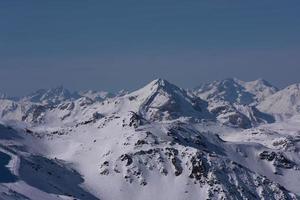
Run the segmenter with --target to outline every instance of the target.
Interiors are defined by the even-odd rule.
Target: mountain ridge
[[[183,89],[163,79],[157,79],[130,93],[113,96],[105,95],[100,99],[85,95],[73,99],[62,87],[54,92],[41,91],[34,103],[29,99],[18,100],[0,99],[0,156],[3,154],[10,164],[1,166],[18,179],[8,183],[0,182],[0,197],[7,195],[9,200],[15,198],[31,200],[48,199],[117,199],[144,200],[161,199],[213,199],[272,199],[277,200],[286,199],[299,200],[300,192],[297,184],[300,179],[300,158],[297,152],[300,148],[298,118],[288,118],[284,121],[271,121],[271,116],[258,110],[255,104],[244,105],[239,101],[230,102],[220,98],[220,93],[208,99],[202,99],[194,93]],[[245,84],[233,79],[226,83],[241,92],[241,84]],[[249,88],[256,90],[257,83],[266,84],[262,80],[249,83]],[[277,92],[265,98],[272,98]],[[100,95],[91,92],[87,95]],[[293,92],[298,87],[291,87]],[[45,97],[50,97],[47,102]],[[9,183],[10,192],[7,188]]]

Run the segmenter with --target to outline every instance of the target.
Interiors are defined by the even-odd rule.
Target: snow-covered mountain
[[[194,200],[211,199],[300,199],[300,191],[298,185],[300,179],[299,132],[299,119],[295,116],[287,121],[274,123],[272,116],[257,109],[254,102],[266,101],[274,95],[272,89],[266,89],[264,81],[244,82],[233,79],[235,83],[230,89],[233,94],[241,94],[245,97],[230,98],[228,91],[221,94],[214,93],[219,97],[205,98],[199,94],[187,91],[163,79],[158,79],[137,90],[126,94],[111,96],[95,92],[79,93],[79,97],[75,97],[60,89],[53,95],[47,95],[55,92],[44,92],[32,98],[18,100],[0,99],[0,171],[2,175],[0,179],[0,199],[30,199],[34,200],[47,199],[112,199],[117,200],[190,199]],[[250,94],[253,101],[246,105],[241,101],[247,96],[244,92]]]
[[[207,110],[207,103],[196,96],[172,84],[165,80],[158,79],[153,81],[141,89],[124,96],[125,97],[121,99],[127,99],[132,102],[131,105],[135,105],[131,109],[136,112],[139,113],[148,119],[155,120],[160,120],[175,119],[181,117],[208,118],[210,114]]]
[[[266,123],[274,122],[273,117],[261,112],[255,108],[255,104],[256,105],[267,97],[273,94],[277,91],[277,88],[271,85],[266,81],[262,79],[257,80],[248,82],[242,81],[235,78],[231,78],[220,81],[215,81],[211,83],[202,85],[193,90],[194,94],[207,101],[209,106],[209,110],[215,114],[217,119],[224,124],[231,125],[236,127],[247,128],[255,126],[260,123]]]
[[[252,81],[247,82],[236,79],[235,80],[246,89],[244,90],[250,93],[255,97],[254,102],[260,102],[265,99],[269,96],[277,92],[278,90],[278,88],[277,88],[269,83],[269,82],[263,79],[259,79]]]
[[[277,117],[282,118],[290,117],[294,115],[300,114],[300,84],[298,83],[299,84],[294,84],[287,87],[268,97],[258,105],[258,108],[262,111],[272,114],[276,115]]]
[[[242,81],[235,78],[230,78],[223,80],[219,81],[215,81],[211,83],[202,85],[194,89],[194,93],[205,100],[224,101],[231,103],[245,104],[246,105],[252,104],[256,104],[264,99],[269,96],[275,93],[278,89],[270,84],[266,81],[262,79],[257,80],[248,82]]]

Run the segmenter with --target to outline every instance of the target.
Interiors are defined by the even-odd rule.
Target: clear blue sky
[[[192,87],[211,80],[235,77],[246,80],[250,80],[262,77],[280,87],[296,82],[300,82],[300,0],[253,0],[249,1],[233,0],[111,0],[0,0],[0,91],[13,95],[22,95],[39,88],[53,87],[61,84],[72,90],[93,89],[116,91],[123,88],[132,89],[139,87],[151,80],[158,77],[164,78],[183,87]]]

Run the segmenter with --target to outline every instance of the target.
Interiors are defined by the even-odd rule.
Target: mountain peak
[[[148,85],[154,86],[158,86],[159,88],[162,87],[175,86],[169,82],[168,81],[164,79],[159,78],[157,79],[156,79],[150,82]]]
[[[132,93],[135,93],[141,95],[150,95],[154,93],[159,91],[160,90],[164,91],[166,93],[172,93],[176,90],[177,91],[182,90],[182,89],[171,83],[166,80],[160,78],[152,81],[140,89]]]
[[[140,113],[143,113],[145,118],[152,119],[175,119],[181,117],[207,117],[206,102],[182,89],[164,79],[155,79],[148,84],[144,87],[128,95],[129,96],[137,96],[137,100],[139,103],[139,109]]]

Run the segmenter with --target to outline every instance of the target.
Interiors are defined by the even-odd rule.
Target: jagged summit
[[[34,102],[34,103],[53,104],[57,104],[63,102],[61,101],[70,100],[74,100],[80,97],[79,96],[77,93],[72,93],[67,89],[62,86],[59,86],[54,88],[48,89],[40,89],[22,98],[21,100],[26,101]]]
[[[159,78],[157,79],[156,79],[150,82],[140,89],[136,91],[141,91],[141,93],[150,92],[156,90],[162,89],[165,90],[171,90],[173,89],[180,90],[180,88],[164,79]]]

